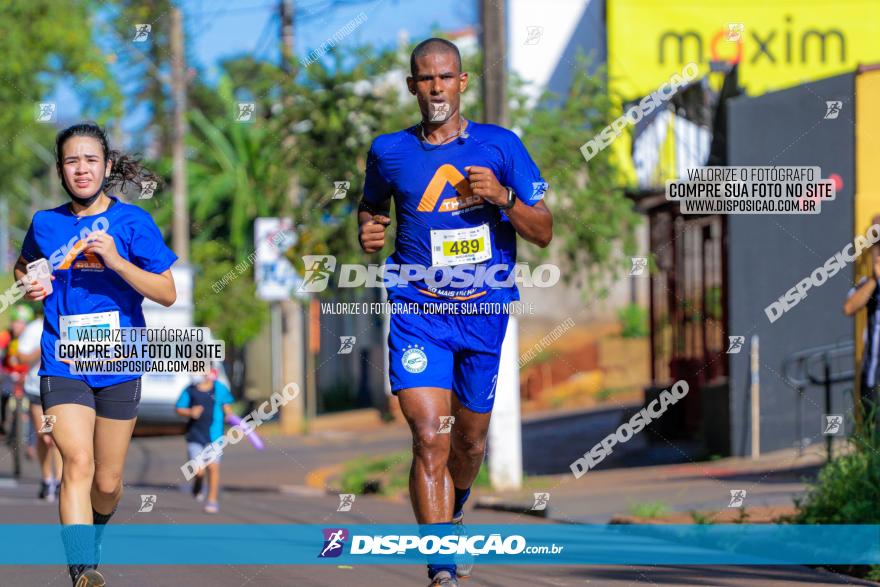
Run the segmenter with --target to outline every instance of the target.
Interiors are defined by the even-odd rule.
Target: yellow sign
[[[689,62],[699,64],[701,73],[707,73],[712,59],[739,63],[739,83],[752,96],[855,70],[859,64],[880,62],[880,3],[876,0],[687,0],[654,1],[650,0],[609,0],[607,24],[608,44],[608,69],[611,89],[626,99],[633,99],[652,93]]]
[[[865,234],[873,219],[880,211],[880,169],[877,164],[877,155],[880,151],[880,113],[876,107],[880,98],[880,70],[874,70],[857,75],[855,81],[856,98],[855,103],[855,141],[856,153],[855,218],[854,228],[855,234]],[[860,373],[861,367],[860,363],[864,349],[863,334],[867,325],[867,312],[861,311],[855,315],[855,326],[854,339],[856,347],[856,373]],[[873,272],[870,254],[866,253],[856,262],[853,284],[862,276],[870,278]],[[856,382],[860,387],[860,381],[857,376]]]
[[[443,254],[447,256],[463,254],[470,254],[482,252],[484,251],[484,241],[481,239],[469,239],[443,242]]]

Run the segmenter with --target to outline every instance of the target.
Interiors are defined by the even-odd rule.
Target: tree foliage
[[[569,90],[564,97],[545,94],[541,102],[545,106],[526,110],[522,116],[523,140],[541,169],[550,187],[546,200],[554,218],[554,241],[552,251],[558,254],[564,279],[587,295],[604,295],[612,279],[620,275],[623,266],[621,257],[635,253],[635,229],[639,221],[631,202],[625,197],[613,149],[605,149],[587,163],[580,150],[581,145],[597,134],[616,117],[614,105],[609,96],[603,71],[588,75],[588,60],[579,56]]]
[[[87,116],[103,122],[120,113],[121,93],[107,66],[111,56],[105,54],[93,43],[91,33],[94,14],[101,3],[96,1],[30,0],[26,2],[11,0],[0,0],[0,82],[0,131],[5,143],[0,150],[0,166],[9,173],[0,174],[0,197],[10,198],[13,225],[25,226],[35,208],[45,207],[45,178],[48,173],[54,173],[51,154],[56,127],[52,122],[37,122],[37,110],[39,102],[51,102],[52,93],[61,81],[67,81],[83,101]],[[56,104],[55,115],[60,120],[71,115],[67,104]]]

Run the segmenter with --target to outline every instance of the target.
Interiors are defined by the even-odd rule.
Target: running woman
[[[44,330],[41,341],[40,393],[44,414],[56,417],[51,435],[62,456],[63,468],[59,504],[62,535],[69,558],[83,560],[98,558],[102,530],[116,509],[123,491],[122,470],[134,426],[141,390],[140,374],[87,375],[71,373],[70,365],[55,358],[55,342],[64,339],[78,327],[100,325],[111,329],[146,326],[141,306],[145,297],[169,307],[177,298],[170,268],[178,257],[167,247],[150,213],[107,194],[109,189],[156,178],[135,159],[110,149],[104,131],[94,123],[80,123],[61,131],[56,138],[56,165],[61,184],[71,199],[70,203],[36,213],[27,231],[14,276],[27,286],[27,299],[44,302]],[[100,587],[106,583],[94,564],[69,564],[69,573],[75,587]],[[45,257],[53,270],[51,294],[35,280],[26,280],[26,264]]]
[[[358,210],[360,244],[366,253],[376,253],[385,245],[385,231],[390,222],[390,200],[394,199],[397,227],[395,250],[388,261],[394,264],[470,271],[483,265],[501,286],[436,287],[437,280],[418,280],[406,286],[388,287],[389,301],[422,304],[505,303],[519,299],[511,274],[516,261],[516,235],[545,248],[552,238],[552,216],[542,200],[547,185],[523,144],[513,132],[497,126],[465,120],[460,113],[460,96],[468,86],[468,74],[462,71],[459,51],[453,43],[435,37],[419,44],[411,55],[411,76],[407,78],[408,89],[418,101],[422,119],[419,125],[374,139],[368,155],[363,199]],[[417,522],[422,525],[460,523],[471,486],[482,464],[508,314],[501,312],[468,315],[454,312],[443,314],[392,314],[389,333],[390,381],[413,435],[413,460],[410,476],[410,497]],[[432,563],[427,566],[431,585],[453,586],[471,570],[461,565]]]

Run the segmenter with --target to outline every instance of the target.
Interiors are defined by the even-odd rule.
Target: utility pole
[[[497,393],[488,435],[490,454],[488,465],[490,481],[495,490],[519,489],[522,485],[522,455],[518,328],[516,317],[510,315],[501,351],[501,358],[496,385]],[[507,127],[506,81],[506,37],[504,0],[480,0],[481,40],[483,59],[482,95],[484,108],[484,122]]]
[[[172,178],[173,196],[173,247],[182,264],[189,264],[189,244],[190,240],[187,198],[185,141],[187,130],[185,114],[187,106],[186,71],[182,16],[181,10],[174,6],[171,10],[171,22],[170,39],[172,74],[173,128],[172,156],[173,160]]]
[[[505,0],[480,0],[481,35],[480,34],[483,53],[482,80],[482,94],[484,109],[484,122],[507,127],[506,70],[506,38],[505,15]]]
[[[293,59],[295,51],[294,39],[294,17],[295,5],[294,0],[281,0],[279,10],[281,29],[281,69],[287,73],[293,73],[296,69],[293,63]]]
[[[280,306],[281,336],[280,362],[285,386],[292,381],[297,384],[301,392],[294,400],[287,403],[281,410],[280,416],[282,432],[286,434],[302,433],[306,428],[306,398],[308,394],[308,385],[313,384],[313,372],[307,367],[314,364],[307,357],[305,330],[306,326],[303,305],[295,300],[285,300],[275,303]],[[298,69],[295,62],[295,0],[279,0],[281,69],[288,75],[294,77]],[[293,171],[288,186],[288,202],[293,212],[294,226],[292,230],[296,230],[296,213],[301,205],[300,190],[297,174]],[[292,103],[293,95],[282,91],[282,104],[285,108]],[[292,140],[281,148],[294,149],[295,145]],[[275,320],[276,313],[272,312]]]

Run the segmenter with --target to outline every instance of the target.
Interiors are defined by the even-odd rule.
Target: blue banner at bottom
[[[189,525],[111,524],[103,528],[100,552],[100,564],[149,565],[157,564],[182,565],[414,564],[427,562],[475,560],[482,564],[602,565],[693,565],[880,564],[880,525],[559,525],[553,524],[440,526],[396,525]],[[95,533],[92,526],[26,525],[0,525],[0,565],[30,565],[93,562]]]

